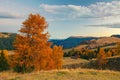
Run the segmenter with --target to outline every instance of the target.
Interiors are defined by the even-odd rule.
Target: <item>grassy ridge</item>
[[[0,74],[0,80],[120,80],[120,72],[116,72],[107,70],[102,71],[102,70],[84,69],[71,69],[67,70],[69,69],[63,69],[65,70],[61,70],[57,71],[59,70],[49,71],[44,71],[38,72],[28,73],[22,74],[18,73],[14,73],[10,71],[2,72]]]
[[[72,59],[68,57],[69,58],[64,58],[63,61],[63,68],[65,68],[66,70],[66,68],[70,69],[83,68],[95,69],[99,69],[99,67],[96,59],[89,60],[81,59]],[[115,57],[110,57],[106,58],[107,62],[107,63],[102,66],[101,69],[106,69],[111,70],[120,71],[120,56],[113,56]]]
[[[108,69],[111,70],[120,71],[120,56],[113,56],[115,57],[110,57],[106,58],[107,62],[107,63],[100,68],[104,69]],[[83,67],[90,68],[98,69],[98,64],[96,60],[91,60],[87,65],[86,63],[86,66]]]

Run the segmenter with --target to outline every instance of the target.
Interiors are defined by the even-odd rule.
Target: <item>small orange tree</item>
[[[53,61],[52,54],[53,56],[52,50],[50,46],[52,45],[50,44],[52,43],[48,42],[49,35],[47,31],[46,33],[45,30],[48,26],[47,22],[46,22],[44,17],[43,17],[38,14],[32,15],[34,14],[30,14],[28,18],[28,19],[23,22],[23,27],[18,31],[22,34],[17,35],[16,40],[14,45],[16,49],[16,54],[14,56],[14,61],[13,66],[14,64],[14,69],[18,72],[28,72],[34,70],[45,70],[52,69],[54,68],[54,64],[55,62]]]
[[[97,54],[97,58],[99,69],[102,69],[103,65],[104,65],[109,61],[107,60],[106,59],[107,56],[103,48],[102,47],[99,51],[98,56]]]
[[[54,46],[53,49],[53,53],[52,57],[54,61],[54,66],[55,64],[54,68],[57,69],[61,69],[62,67],[62,62],[63,54],[62,47],[60,46]]]
[[[120,43],[117,43],[117,45],[115,55],[120,55]]]

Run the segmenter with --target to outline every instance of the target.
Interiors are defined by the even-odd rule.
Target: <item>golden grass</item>
[[[79,63],[85,63],[90,61],[83,59],[79,58],[77,59],[73,59],[69,57],[64,57],[63,60],[63,65],[67,65]]]
[[[63,69],[61,70],[57,70],[47,71],[43,71],[28,73],[23,74],[17,73],[10,71],[1,72],[0,75],[0,80],[120,80],[120,72],[118,72],[106,70],[102,71],[104,70],[100,70],[86,69]]]

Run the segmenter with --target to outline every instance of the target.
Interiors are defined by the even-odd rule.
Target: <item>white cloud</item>
[[[108,3],[103,2],[99,2],[95,4],[93,4],[89,6],[88,5],[89,9],[91,9],[91,13],[94,14],[91,16],[100,17],[100,18],[103,17],[101,18],[112,16],[120,15],[120,1],[114,1],[110,2],[106,2]]]
[[[70,18],[75,19],[73,18],[81,17],[89,15],[90,11],[91,12],[89,8],[83,6],[69,5],[50,5],[46,4],[42,4],[41,3],[40,8],[42,11],[47,13],[50,14],[56,15],[58,17],[62,18],[66,17],[70,19]]]
[[[72,19],[88,18],[92,18],[91,19],[93,18],[107,20],[110,18],[112,18],[112,20],[116,20],[115,19],[114,17],[116,16],[120,16],[120,5],[120,1],[114,1],[110,2],[98,2],[94,4],[92,4],[88,6],[72,5],[54,5],[42,4],[40,5],[40,9],[45,13],[49,15],[54,17],[54,18],[58,17],[56,18],[64,18],[69,20]],[[120,17],[118,18],[120,21]]]
[[[0,18],[23,18],[24,16],[25,15],[15,13],[9,12],[4,12],[0,11]]]
[[[13,2],[15,1],[5,0],[1,0],[0,3],[0,18],[6,18],[10,19],[19,18],[24,18],[28,16],[28,14],[33,13],[31,12],[36,12],[32,10],[35,10],[31,7],[26,6],[28,5],[22,5],[16,2],[17,1]]]
[[[13,2],[13,3],[7,0],[6,1],[2,0],[0,2],[0,18],[8,18],[8,19],[12,18],[10,19],[15,18],[22,18],[23,16],[24,15],[18,12],[20,10],[14,6],[18,6],[14,4],[16,3]]]
[[[41,4],[40,7],[43,8],[44,11],[46,12],[55,14],[58,13],[65,8],[67,7],[64,5],[59,5],[61,6],[55,5],[51,5],[45,4]]]
[[[102,27],[115,28],[120,28],[120,23],[112,23],[110,24],[104,24],[92,25],[87,25],[87,27]]]

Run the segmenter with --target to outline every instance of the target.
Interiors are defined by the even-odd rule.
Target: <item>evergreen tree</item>
[[[8,70],[9,69],[9,65],[6,57],[3,51],[4,50],[1,50],[0,57],[0,71]]]

